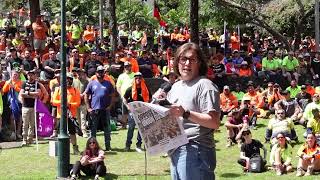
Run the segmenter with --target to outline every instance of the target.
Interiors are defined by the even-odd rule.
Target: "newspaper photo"
[[[182,124],[182,120],[174,119],[170,116],[167,108],[158,105],[137,101],[128,104],[136,124],[137,125],[142,138],[145,144],[146,148],[149,155],[156,155],[162,153],[167,153],[169,150],[174,149],[180,146],[188,143],[187,135],[185,133]]]

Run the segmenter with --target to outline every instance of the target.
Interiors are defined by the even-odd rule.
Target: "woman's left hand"
[[[181,117],[182,117],[184,112],[185,112],[184,108],[180,105],[171,105],[170,108],[170,115],[176,118]]]

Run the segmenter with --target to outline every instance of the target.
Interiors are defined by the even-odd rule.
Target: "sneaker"
[[[282,176],[282,173],[280,169],[281,168],[276,168],[276,175],[280,176],[281,174]]]
[[[140,148],[142,147],[136,147],[135,151],[136,149],[136,152],[141,153],[144,151]]]
[[[305,176],[308,176],[313,175],[313,167],[312,166],[308,166],[307,171],[305,174]]]
[[[23,140],[21,146],[24,147],[22,146],[27,146],[28,145],[27,141]]]
[[[54,130],[52,136],[51,134],[50,138],[56,138],[57,136],[57,132],[58,131]]]
[[[129,152],[130,151],[130,147],[128,146],[127,145],[124,149],[125,152]]]
[[[95,175],[95,176],[94,180],[99,180],[99,175]]]
[[[305,172],[304,171],[302,168],[298,168],[297,171],[297,172],[296,176],[299,177],[303,176]]]
[[[70,179],[71,180],[76,180],[76,175],[72,175]]]

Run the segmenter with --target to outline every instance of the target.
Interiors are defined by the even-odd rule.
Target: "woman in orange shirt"
[[[11,79],[5,82],[5,83],[2,89],[2,94],[7,93],[9,92],[12,87],[16,93],[19,93],[21,89],[22,85],[23,82],[19,79],[20,75],[17,71],[13,70],[12,69],[11,75]],[[15,127],[14,119],[11,115],[10,120],[10,129],[16,132],[16,135],[17,139],[22,139],[21,131],[22,125],[22,121],[20,120],[16,120],[16,125]]]
[[[86,29],[83,34],[83,40],[87,42],[89,41],[94,42],[95,40],[95,33],[93,27],[92,28],[89,24],[88,26],[87,24]]]

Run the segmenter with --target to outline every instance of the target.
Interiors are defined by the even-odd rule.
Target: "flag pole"
[[[39,150],[38,135],[38,134],[37,130],[38,132],[37,119],[37,111],[36,113],[37,102],[38,98],[35,99],[34,107],[34,111],[35,115],[34,114],[35,119],[34,117],[35,125],[35,129],[36,143],[36,148],[38,152]],[[37,82],[35,82],[35,89],[37,92]]]
[[[37,99],[35,99],[34,109],[35,111],[34,110],[35,116],[34,115],[35,119],[34,117],[35,125],[35,130],[36,142],[36,146],[38,152],[39,150],[38,135],[38,134],[37,130],[38,132],[37,119],[37,114],[36,109],[37,105],[36,107],[37,101]]]

